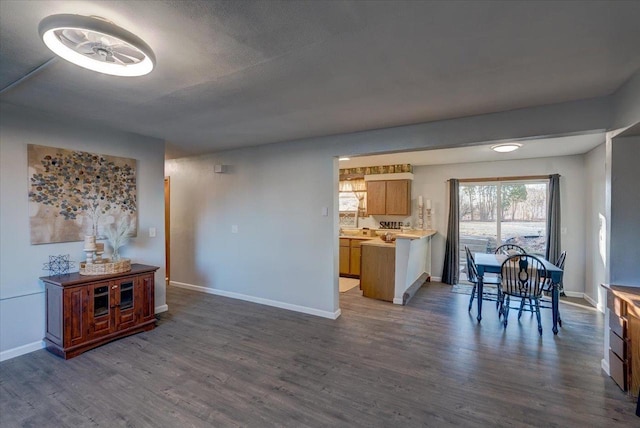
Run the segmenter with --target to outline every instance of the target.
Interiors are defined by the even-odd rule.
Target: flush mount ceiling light
[[[510,152],[514,151],[518,149],[523,145],[519,143],[505,143],[503,144],[499,144],[491,146],[491,149],[497,152],[504,153]]]
[[[39,23],[39,33],[47,47],[62,58],[79,66],[101,73],[119,76],[140,76],[148,74],[155,66],[155,57],[150,47],[141,39],[128,31],[100,18],[66,14],[48,16]]]

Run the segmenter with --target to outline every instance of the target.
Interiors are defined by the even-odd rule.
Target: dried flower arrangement
[[[129,238],[133,235],[135,228],[134,222],[127,216],[122,216],[119,220],[117,224],[111,224],[104,228],[104,234],[112,248],[112,261],[118,261],[120,258],[119,249],[128,242]]]

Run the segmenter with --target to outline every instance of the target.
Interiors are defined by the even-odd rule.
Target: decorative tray
[[[122,273],[127,272],[131,270],[131,259],[123,259],[113,262],[108,259],[104,259],[101,263],[94,263],[88,264],[85,262],[81,262],[79,272],[80,275],[104,275]]]

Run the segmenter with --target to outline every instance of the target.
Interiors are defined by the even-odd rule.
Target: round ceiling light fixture
[[[101,18],[67,14],[51,15],[39,23],[39,33],[47,47],[60,57],[79,66],[101,73],[118,76],[144,76],[153,70],[155,63],[155,56],[151,48],[141,39],[132,33]]]
[[[506,153],[514,151],[522,147],[522,144],[518,143],[502,143],[504,144],[499,144],[491,146],[491,149],[497,152],[504,153]]]

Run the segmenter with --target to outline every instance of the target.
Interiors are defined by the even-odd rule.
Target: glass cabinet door
[[[134,326],[137,322],[137,318],[136,314],[137,310],[136,293],[136,278],[126,278],[118,283],[115,292],[114,298],[116,301],[116,328],[120,330]]]
[[[108,285],[104,285],[95,288],[93,296],[93,317],[95,318],[103,316],[108,315],[109,311],[109,289]]]
[[[120,297],[119,302],[120,302],[119,306],[120,310],[126,310],[134,307],[134,283],[132,279],[132,281],[123,283],[120,284]]]
[[[90,337],[97,337],[111,333],[113,329],[112,311],[113,301],[111,294],[111,288],[110,283],[103,283],[93,285],[89,287],[88,322],[88,331]]]

